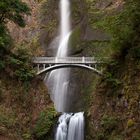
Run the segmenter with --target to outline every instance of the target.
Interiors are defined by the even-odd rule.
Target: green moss
[[[79,50],[81,49],[81,47],[80,43],[81,45],[80,40],[81,40],[80,37],[81,32],[81,28],[79,26],[75,28],[71,35],[69,40],[70,44],[71,51],[72,50],[76,50],[74,51]]]
[[[135,124],[134,120],[130,119],[127,121],[127,128],[129,128],[135,125]]]

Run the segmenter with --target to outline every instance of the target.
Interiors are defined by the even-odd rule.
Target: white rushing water
[[[56,136],[55,140],[84,140],[84,114],[83,112],[79,112],[81,113],[69,114],[64,113],[64,114],[60,116],[59,120],[59,124],[57,129]]]
[[[47,85],[52,88],[50,89],[51,93],[51,97],[54,102],[56,110],[59,112],[64,112],[66,111],[66,107],[68,107],[68,103],[67,96],[68,92],[69,78],[69,70],[67,69],[59,69],[61,70],[56,70],[52,72],[51,73],[47,81]],[[70,5],[69,0],[61,0],[60,3],[60,13],[61,17],[60,30],[60,38],[59,45],[57,51],[56,57],[66,57],[68,53],[68,46],[69,38],[71,33],[70,28]],[[57,62],[57,59],[56,60]]]
[[[49,78],[48,76],[47,84],[50,89],[51,86],[51,97],[54,102],[56,110],[59,112],[66,112],[69,107],[69,102],[72,100],[68,98],[71,97],[68,95],[69,77],[69,73],[70,73],[69,69],[59,69],[61,70],[56,70],[50,73]],[[65,113],[59,117],[59,123],[55,136],[55,140],[84,140],[84,113],[82,112],[78,113],[69,113],[71,114]],[[60,11],[61,15],[60,30],[60,37],[59,44],[56,55],[56,60],[57,62],[57,57],[67,57],[68,55],[68,48],[69,38],[71,33],[70,20],[70,4],[69,0],[60,0]]]

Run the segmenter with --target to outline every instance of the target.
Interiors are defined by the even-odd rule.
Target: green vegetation
[[[101,120],[101,124],[100,122],[101,127],[100,130],[96,136],[96,139],[99,140],[105,139],[106,140],[122,140],[121,136],[118,136],[116,132],[116,128],[119,126],[119,122],[118,118],[112,116],[106,115],[104,115]]]
[[[131,119],[129,119],[127,123],[127,127],[129,128],[135,125],[135,122]]]
[[[1,0],[0,3],[0,135],[12,138],[28,140],[30,140],[32,136],[31,129],[30,131],[31,126],[32,107],[35,101],[34,97],[36,91],[37,92],[41,94],[37,96],[44,96],[44,92],[46,93],[45,87],[41,85],[41,81],[40,83],[38,79],[38,85],[42,88],[40,89],[36,86],[36,90],[34,90],[33,86],[35,82],[31,84],[31,78],[32,80],[35,73],[32,67],[31,59],[32,55],[31,51],[24,45],[20,42],[20,45],[16,45],[12,36],[12,32],[11,34],[8,29],[9,29],[14,23],[16,28],[21,27],[25,27],[26,23],[25,22],[25,16],[30,15],[30,10],[26,3],[21,1],[22,0]],[[47,96],[47,100],[49,100],[48,98]],[[8,25],[11,24],[10,26]]]
[[[112,34],[113,38],[112,40],[112,44],[113,46],[118,48],[125,49],[133,47],[138,47],[139,43],[139,31],[138,33],[139,28],[139,24],[140,10],[139,5],[140,7],[140,2],[137,0],[128,0],[124,5],[123,10],[117,14],[109,16],[107,16],[103,17],[102,22],[98,22],[96,23],[97,27],[103,28]]]
[[[26,4],[20,0],[11,0],[13,1],[5,0],[1,0],[0,5],[0,54],[2,55],[1,53],[7,48],[8,48],[9,45],[10,47],[10,36],[8,32],[8,30],[6,26],[6,23],[10,21],[13,22],[21,27],[25,27],[24,14],[28,15],[30,14],[30,10]]]
[[[72,81],[77,81],[78,85],[76,88],[81,97],[82,103],[74,101],[74,104],[79,107],[82,104],[87,116],[86,140],[136,140],[140,140],[139,119],[140,84],[139,80],[140,62],[140,0],[124,0],[124,2],[120,0],[110,1],[112,0],[71,0],[72,4],[72,20],[73,32],[70,39],[72,54],[76,56],[85,56],[108,57],[109,61],[107,65],[104,69],[105,77],[101,78],[92,76],[88,71],[78,70],[73,72]],[[39,33],[41,30],[41,35],[37,33],[36,37],[31,38],[32,42],[21,42],[17,45],[15,45],[14,39],[8,29],[8,24],[15,24],[19,27],[25,27],[26,24],[24,18],[25,16],[30,15],[30,9],[25,3],[20,0],[1,0],[0,3],[0,134],[15,137],[20,140],[21,139],[27,140],[36,139],[40,140],[51,139],[51,135],[52,129],[57,118],[57,114],[52,106],[48,96],[46,88],[39,78],[33,79],[35,73],[32,67],[31,59],[33,54],[40,45],[39,41],[47,46],[50,42],[56,33],[58,22],[58,1],[52,0],[38,0],[42,5],[41,9],[36,11],[41,12],[39,19],[41,25],[39,25]],[[110,40],[93,40],[89,36],[93,29],[98,29],[107,32],[110,36]],[[29,49],[28,45],[36,47]],[[120,7],[118,6],[118,2],[122,2]],[[79,99],[78,94],[74,97]],[[101,5],[103,1],[103,8]],[[105,6],[107,1],[109,3]],[[76,80],[73,77],[77,77]],[[41,39],[39,40],[39,35]]]
[[[9,113],[3,110],[3,109],[0,105],[0,112],[1,110],[0,119],[0,127],[1,125],[0,130],[4,129],[4,127],[10,128],[14,127],[15,123],[16,123],[16,119],[15,114],[11,112]]]
[[[17,47],[14,53],[17,55],[13,56],[9,56],[7,59],[9,66],[11,66],[13,71],[13,75],[16,79],[16,77],[21,81],[28,81],[35,75],[35,71],[32,68],[30,60],[31,59],[30,57],[32,56],[29,52],[27,48],[24,46],[19,46],[21,47]]]
[[[30,13],[29,7],[25,4],[27,3],[25,3],[20,0],[11,0],[13,1],[5,0],[1,0],[0,5],[0,21],[1,25],[3,22],[3,24],[7,22],[9,20],[14,22],[20,26],[23,27],[25,26],[25,23],[23,14],[25,14],[29,15]]]
[[[40,116],[39,117],[35,127],[34,132],[38,140],[45,140],[46,136],[50,136],[52,128],[57,120],[56,121],[57,115],[57,113],[54,108],[50,107],[51,108],[46,108],[46,110],[41,112]]]
[[[107,75],[99,81],[97,85],[96,90],[92,98],[92,104],[90,114],[92,114],[91,121],[96,122],[88,126],[90,130],[86,140],[93,140],[91,139],[100,140],[120,140],[129,139],[136,140],[140,138],[138,134],[140,131],[138,126],[139,124],[139,117],[136,115],[139,111],[139,82],[134,82],[138,80],[140,67],[139,63],[139,59],[140,41],[139,42],[140,35],[139,31],[140,27],[139,23],[140,23],[140,0],[128,0],[122,3],[120,10],[114,3],[114,5],[103,9],[98,8],[95,6],[98,2],[98,0],[91,0],[87,2],[94,4],[90,5],[89,12],[90,19],[89,22],[91,26],[95,28],[102,29],[107,32],[112,36],[111,40],[108,43],[111,49],[112,53],[109,53],[111,60],[104,71]],[[96,3],[91,3],[94,1]]]
[[[8,71],[11,73],[8,73],[9,75],[22,81],[27,81],[31,79],[34,75],[34,71],[33,71],[31,66],[30,65],[29,57],[32,55],[28,53],[30,51],[26,49],[25,46],[21,46],[18,48],[11,42],[13,42],[8,31],[7,24],[9,22],[13,22],[21,27],[25,27],[25,24],[24,15],[28,15],[30,14],[30,10],[28,6],[23,2],[19,0],[15,0],[11,1],[7,0],[2,0],[0,3],[0,60],[0,70],[7,71],[7,65],[9,69],[10,68],[11,71]],[[13,51],[14,49],[14,53]]]
[[[116,128],[118,123],[117,118],[112,117],[105,115],[102,117],[101,124],[101,125],[105,131],[108,131],[109,133]]]

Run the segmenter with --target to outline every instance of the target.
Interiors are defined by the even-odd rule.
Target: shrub
[[[105,76],[107,76],[105,78],[106,82],[107,82],[114,87],[116,87],[120,86],[121,82],[119,79],[114,78],[114,77],[111,73],[107,72]]]
[[[101,121],[101,125],[103,128],[105,130],[109,132],[110,132],[116,128],[114,127],[116,127],[118,122],[117,118],[105,115],[104,115]]]
[[[100,133],[102,132],[98,133],[96,137],[97,139],[98,140],[107,140],[107,137],[103,134],[105,133]]]
[[[35,127],[34,132],[37,138],[41,138],[46,135],[48,135],[48,134],[53,126],[57,116],[57,113],[54,108],[50,107],[48,108],[44,111],[42,111],[37,121],[37,123]]]
[[[33,78],[35,73],[34,70],[32,70],[24,68],[19,68],[19,69],[15,71],[15,76],[18,77],[19,80],[24,81],[28,81],[32,78]]]
[[[15,77],[20,80],[23,81],[28,81],[32,78],[33,78],[35,74],[35,70],[33,70],[32,65],[30,61],[30,59],[31,55],[29,50],[24,46],[19,47],[21,48],[17,47],[15,51],[14,49],[14,54],[10,56],[8,56],[7,63],[8,61],[8,65],[10,65],[10,69],[11,68],[13,72]]]
[[[127,122],[127,128],[129,128],[135,125],[135,122],[131,119],[130,118]]]

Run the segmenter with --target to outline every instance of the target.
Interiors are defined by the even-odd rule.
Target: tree
[[[11,38],[9,34],[8,30],[6,26],[7,22],[11,21],[20,26],[20,27],[24,27],[25,25],[24,15],[28,15],[30,14],[30,10],[28,6],[25,4],[27,3],[25,3],[20,0],[0,0],[0,56],[4,55],[5,51],[7,51],[9,47],[11,42]]]
[[[27,3],[25,3],[20,0],[1,0],[0,3],[0,24],[1,24],[5,23],[4,24],[10,20],[11,21],[12,21],[22,27],[26,26],[25,25],[24,16],[24,14],[28,15],[30,14],[30,10],[28,6],[25,4]]]

